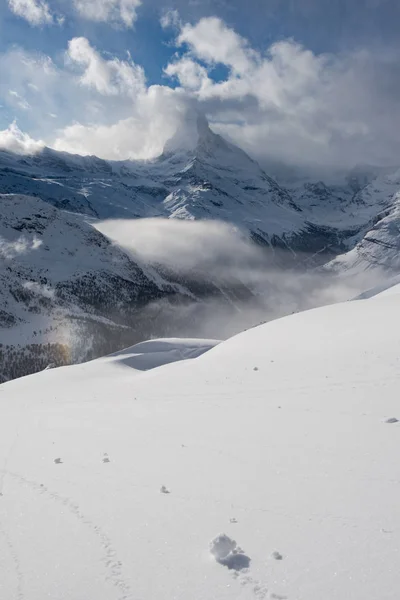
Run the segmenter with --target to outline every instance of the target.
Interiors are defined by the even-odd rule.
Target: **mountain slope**
[[[145,265],[113,243],[96,228],[97,222],[85,216],[61,210],[37,198],[12,194],[0,196],[0,382],[44,369],[49,365],[58,365],[79,362],[113,352],[137,342],[162,335],[190,334],[208,310],[207,299],[213,300],[212,312],[223,311],[228,318],[253,297],[251,290],[241,282],[203,275],[199,281],[192,275],[181,276]]]
[[[184,288],[165,283],[159,275],[155,278],[149,270],[145,271],[79,215],[61,211],[36,198],[14,195],[0,195],[0,259],[0,327],[1,333],[0,356],[0,377],[4,380],[46,367],[49,363],[62,364],[91,358],[141,339],[151,332],[139,310],[144,305],[162,296],[185,296]]]
[[[400,581],[398,558],[400,535],[398,468],[396,461],[399,443],[398,402],[400,338],[397,327],[398,301],[394,295],[322,308],[282,319],[236,336],[197,359],[141,373],[121,364],[97,362],[49,371],[2,385],[0,435],[0,551],[3,565],[1,583],[2,597],[35,600],[54,598],[112,600],[188,599],[201,600],[315,600],[372,599],[397,600]]]
[[[327,265],[327,268],[346,274],[357,273],[364,271],[380,271],[389,275],[400,273],[400,170],[395,170],[391,175],[386,174],[377,178],[358,193],[353,200],[353,212],[349,216],[354,218],[355,215],[366,223],[351,240],[349,252],[339,256]]]
[[[191,145],[183,144],[181,131],[166,147],[162,156],[155,160],[146,162],[108,162],[92,157],[79,157],[46,149],[34,156],[19,157],[6,152],[0,152],[0,188],[3,192],[35,195],[57,207],[99,218],[132,218],[157,216],[196,219],[219,219],[238,225],[264,244],[286,248],[294,237],[298,246],[302,231],[306,226],[304,216],[289,194],[264,172],[259,165],[238,148],[212,132],[205,120],[199,117],[193,122],[190,135]]]
[[[159,158],[146,162],[121,161],[115,162],[57,152],[48,148],[33,156],[22,156],[0,151],[0,220],[0,252],[4,259],[0,266],[0,381],[46,367],[50,363],[61,364],[83,360],[111,352],[151,336],[200,335],[193,325],[206,320],[205,311],[176,311],[174,307],[194,303],[196,310],[204,299],[211,299],[230,315],[239,314],[243,306],[250,301],[265,310],[268,292],[279,300],[279,286],[269,276],[270,271],[285,269],[311,270],[326,265],[320,271],[353,277],[362,271],[381,270],[373,282],[399,272],[399,200],[400,180],[398,171],[365,169],[351,173],[346,184],[334,185],[307,182],[285,188],[274,181],[247,154],[212,131],[204,118],[191,114],[185,125],[167,145]],[[238,274],[227,279],[221,268],[216,277],[208,266],[182,274],[176,267],[161,268],[159,264],[138,264],[138,258],[110,244],[110,240],[95,229],[99,221],[110,217],[129,220],[154,217],[195,221],[219,220],[228,223],[238,230],[260,250],[252,278],[243,277],[244,272],[251,269],[239,255],[243,246],[235,245],[229,253]],[[221,329],[200,331],[201,336],[225,336]],[[259,319],[243,323],[243,327],[267,318],[262,314]],[[213,319],[216,323],[221,316],[212,306]]]
[[[315,266],[353,248],[355,237],[365,232],[377,216],[390,205],[398,177],[395,170],[354,169],[348,176],[347,181],[340,185],[325,184],[321,182],[291,183],[289,187],[281,186],[264,172],[259,165],[240,149],[212,132],[204,118],[197,115],[190,115],[183,127],[168,144],[160,157],[151,161],[107,161],[92,157],[76,156],[46,148],[34,156],[20,156],[0,150],[0,192],[36,196],[56,207],[100,219],[115,218],[168,217],[187,219],[219,219],[239,226],[256,242],[267,248],[282,250],[277,254],[270,254],[280,264]]]

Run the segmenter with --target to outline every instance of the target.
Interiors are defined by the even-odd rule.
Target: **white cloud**
[[[136,20],[137,16],[137,10],[141,4],[141,0],[74,0],[74,4],[76,9],[81,16],[89,20],[100,22],[112,22],[123,25],[126,27],[131,28]]]
[[[35,141],[27,134],[22,132],[18,127],[15,120],[8,128],[0,132],[0,149],[10,151],[19,154],[33,154],[39,151],[43,148],[44,144],[42,141]]]
[[[179,14],[177,10],[167,10],[162,16],[160,20],[160,23],[163,28],[166,29],[170,27],[179,27],[181,24],[181,22]]]
[[[152,86],[137,96],[131,107],[132,116],[124,119],[120,119],[109,125],[99,123],[91,124],[75,123],[61,130],[52,145],[55,149],[84,154],[95,154],[107,159],[149,159],[162,153],[165,143],[174,133],[180,122],[182,113],[185,109],[185,97],[165,86]]]
[[[374,162],[383,163],[400,161],[400,144],[392,124],[400,119],[398,96],[400,91],[398,61],[398,55],[382,56],[366,51],[335,55],[317,55],[292,40],[285,40],[274,44],[264,53],[253,51],[247,42],[216,17],[202,19],[195,25],[182,25],[176,43],[187,46],[190,52],[166,67],[166,74],[177,77],[183,89],[198,100],[213,121],[214,127],[260,159],[277,159],[296,164],[300,162],[347,165],[356,162]],[[216,63],[224,64],[229,70],[226,80],[216,83],[210,79],[198,59],[212,66]]]
[[[26,99],[21,96],[17,91],[13,90],[9,90],[9,95],[15,100],[16,104],[20,109],[24,110],[28,110],[32,107],[30,105],[26,100]]]
[[[97,229],[117,244],[132,252],[134,256],[151,263],[156,263],[186,274],[196,270],[198,277],[202,271],[208,280],[213,275],[217,277],[222,275],[226,281],[237,276],[242,269],[248,269],[250,265],[259,267],[263,258],[261,251],[249,243],[247,237],[231,225],[223,222],[176,219],[149,218],[137,220],[108,220],[96,224]]]
[[[64,66],[56,66],[49,57],[14,49],[0,56],[0,102],[24,122],[31,118],[30,136],[40,138],[58,149],[110,158],[150,158],[160,153],[188,108],[198,108],[207,114],[214,130],[229,138],[265,164],[272,160],[296,165],[308,163],[317,166],[352,166],[356,163],[400,164],[400,143],[396,125],[400,120],[400,61],[397,53],[378,54],[366,50],[336,54],[316,54],[292,40],[283,40],[262,51],[252,49],[249,43],[215,17],[201,20],[195,25],[181,24],[176,14],[165,23],[174,25],[178,52],[164,70],[165,84],[147,86],[143,68],[128,58],[104,55],[83,37],[70,40]],[[215,64],[225,65],[223,80],[215,82],[212,77]],[[29,111],[18,103],[24,101],[32,107]],[[179,81],[176,88],[166,77]],[[10,89],[18,95],[10,95]]]
[[[205,88],[212,84],[208,74],[207,69],[198,63],[187,57],[183,57],[183,58],[167,65],[164,71],[167,76],[177,78],[181,86],[189,90],[198,91],[202,90],[205,91]]]
[[[0,257],[3,259],[13,259],[17,256],[36,250],[41,246],[43,242],[36,237],[27,238],[26,236],[22,235],[17,239],[13,241],[9,241],[0,235]]]
[[[9,8],[14,14],[27,20],[31,25],[36,26],[51,24],[54,22],[54,18],[50,10],[48,3],[43,0],[8,0]]]
[[[178,45],[187,44],[196,57],[210,63],[221,63],[230,67],[235,74],[243,74],[247,72],[249,68],[253,68],[254,64],[259,58],[257,53],[251,49],[247,41],[236,33],[236,32],[225,25],[223,21],[215,17],[202,18],[196,25],[187,24],[182,26],[179,34],[177,40]]]
[[[108,60],[103,59],[99,53],[92,47],[86,38],[81,37],[79,38],[74,38],[69,42],[68,49],[68,56],[71,61],[83,69],[83,72],[80,77],[80,83],[85,86],[94,88],[98,93],[106,95],[120,95],[135,96],[145,88],[145,77],[143,69],[139,66],[135,65],[132,61],[122,61],[116,58]]]

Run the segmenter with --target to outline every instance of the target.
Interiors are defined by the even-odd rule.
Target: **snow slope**
[[[92,367],[96,370],[99,368],[100,363],[104,366],[127,366],[138,371],[146,371],[169,363],[196,358],[203,354],[221,342],[218,340],[206,340],[193,338],[165,338],[161,339],[154,339],[139,343],[131,347],[91,362]]]
[[[283,599],[294,600],[397,600],[400,586],[399,556],[400,542],[399,430],[400,336],[398,328],[398,295],[390,295],[321,308],[287,317],[245,332],[221,344],[199,358],[140,373],[112,361],[105,365],[103,361],[51,370],[0,386],[0,538],[0,598],[26,600],[137,600],[239,600]]]
[[[385,281],[385,282],[359,295],[356,299],[366,299],[378,297],[379,298],[384,295],[391,295],[400,293],[400,275],[395,277]]]

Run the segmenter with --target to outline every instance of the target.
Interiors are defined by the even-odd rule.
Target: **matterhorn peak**
[[[173,137],[168,140],[164,147],[163,155],[168,154],[175,153],[179,151],[194,151],[199,145],[201,143],[215,135],[211,130],[205,114],[197,110],[188,110],[182,119]]]

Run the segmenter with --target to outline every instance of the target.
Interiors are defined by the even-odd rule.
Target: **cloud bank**
[[[95,225],[98,230],[122,248],[147,270],[150,264],[179,277],[180,282],[195,281],[197,286],[213,283],[221,292],[218,298],[212,291],[205,294],[201,302],[194,300],[181,305],[175,305],[167,300],[156,301],[145,308],[149,319],[159,319],[167,328],[168,335],[209,337],[216,336],[225,338],[246,328],[290,313],[336,302],[350,300],[366,289],[370,289],[386,278],[378,269],[351,277],[339,276],[321,269],[307,272],[283,270],[277,267],[274,258],[275,252],[269,254],[249,242],[238,229],[226,223],[214,221],[195,221],[156,218],[131,220],[107,220]],[[234,294],[240,287],[241,291],[239,295]]]
[[[15,120],[8,128],[0,132],[0,149],[6,150],[14,153],[23,155],[26,154],[34,154],[41,150],[44,146],[43,142],[34,140],[27,134],[22,132],[18,127]]]
[[[30,137],[39,137],[57,149],[86,154],[95,154],[107,159],[150,158],[161,153],[165,143],[184,120],[185,112],[196,107],[208,116],[212,128],[240,146],[263,163],[273,160],[295,165],[350,167],[360,163],[391,165],[400,163],[400,141],[395,124],[400,121],[400,63],[397,51],[374,52],[365,49],[337,54],[317,54],[291,39],[281,40],[262,50],[253,48],[249,42],[217,17],[205,17],[194,23],[181,22],[177,13],[164,15],[162,24],[170,34],[177,52],[164,68],[164,84],[148,85],[144,69],[129,56],[120,57],[105,55],[84,37],[70,39],[63,64],[55,64],[49,57],[13,49],[0,57],[0,66],[4,75],[0,84],[0,97],[17,115],[25,109],[35,114],[34,124],[29,131]],[[85,1],[85,10],[95,10],[99,20],[117,13],[127,26],[133,23],[140,2],[111,0]],[[222,67],[224,75],[218,79],[214,77],[215,67]]]
[[[206,278],[212,277],[229,279],[234,271],[234,278],[240,270],[246,271],[250,263],[255,268],[265,261],[263,253],[236,228],[230,224],[216,221],[196,221],[175,219],[150,218],[137,220],[108,220],[94,225],[98,230],[119,245],[130,251],[135,257],[146,263],[157,264],[176,271],[186,276],[195,270],[199,276],[202,271]]]

